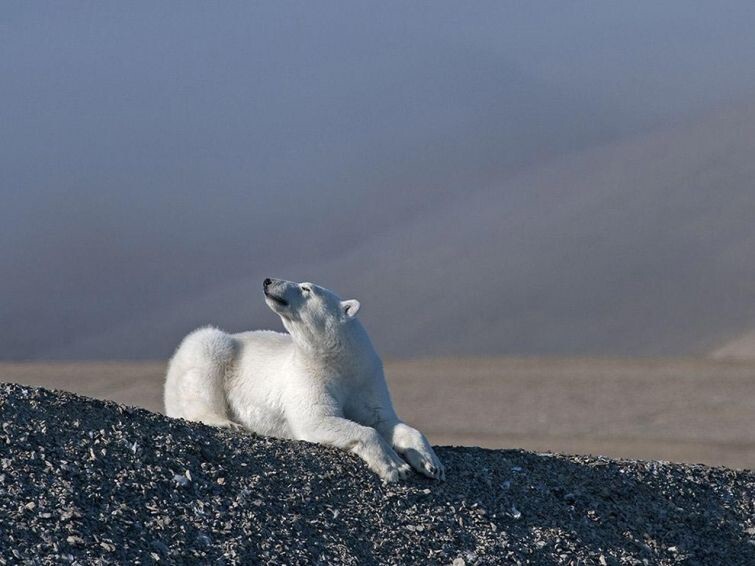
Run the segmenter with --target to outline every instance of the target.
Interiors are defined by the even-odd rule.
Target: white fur
[[[288,334],[269,331],[255,331],[231,334],[209,327],[196,330],[184,339],[169,364],[165,386],[165,414],[217,426],[241,426],[259,434],[315,442],[352,451],[361,457],[374,472],[388,482],[406,477],[412,467],[429,477],[444,479],[444,469],[424,435],[399,420],[393,408],[384,376],[382,363],[361,323],[355,317],[360,306],[357,300],[342,301],[331,291],[312,284],[267,279],[264,284],[266,303],[280,316]]]

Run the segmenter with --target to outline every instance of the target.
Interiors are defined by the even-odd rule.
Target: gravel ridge
[[[143,410],[62,392],[11,384],[0,384],[0,564],[170,564],[193,563],[228,564],[526,564],[755,564],[755,474],[751,471],[703,466],[461,447],[437,447],[438,454],[447,467],[447,482],[439,483],[416,475],[404,483],[384,485],[353,454],[302,442],[284,441],[172,419]]]

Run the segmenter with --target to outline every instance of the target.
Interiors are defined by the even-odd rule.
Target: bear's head
[[[284,326],[291,336],[297,346],[316,351],[331,351],[343,345],[346,337],[355,329],[354,320],[361,304],[355,299],[342,300],[332,291],[308,282],[298,283],[284,280],[267,278],[263,283],[266,304],[280,316]]]

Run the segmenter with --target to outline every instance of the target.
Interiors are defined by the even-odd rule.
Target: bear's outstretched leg
[[[369,468],[387,482],[393,482],[406,478],[410,474],[411,468],[391,447],[374,428],[364,426],[344,418],[332,416],[324,416],[317,418],[312,418],[296,427],[301,432],[297,435],[299,439],[335,447],[354,452],[366,463]]]

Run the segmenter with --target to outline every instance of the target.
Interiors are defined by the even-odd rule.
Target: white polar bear
[[[241,426],[258,434],[309,441],[353,451],[380,477],[390,482],[405,478],[413,467],[430,478],[445,479],[444,468],[424,435],[401,421],[395,413],[384,377],[382,363],[360,321],[354,317],[361,306],[357,300],[342,300],[331,291],[312,284],[265,278],[263,286],[267,305],[279,316],[289,334],[257,330],[232,335],[210,327],[195,330],[183,340],[169,364],[165,386],[165,414],[216,426]]]

